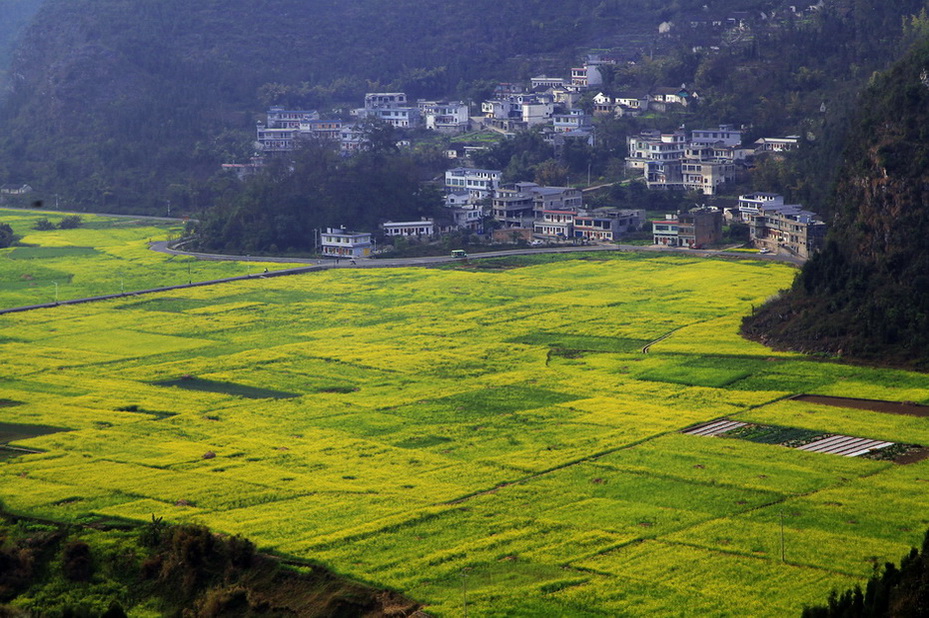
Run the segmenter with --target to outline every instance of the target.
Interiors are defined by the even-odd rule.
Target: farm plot
[[[616,255],[508,259],[504,268],[358,270],[242,282],[0,317],[0,397],[4,424],[62,428],[56,433],[17,436],[11,444],[43,452],[0,461],[1,500],[13,510],[69,521],[149,520],[153,514],[172,521],[205,523],[222,532],[246,534],[261,547],[328,563],[340,572],[401,590],[426,603],[434,615],[583,615],[726,614],[784,615],[869,575],[872,561],[896,559],[902,547],[918,541],[926,524],[919,498],[929,467],[844,458],[744,441],[682,436],[681,429],[723,417],[745,424],[786,426],[817,432],[929,443],[924,419],[831,407],[784,399],[801,392],[929,402],[929,378],[917,374],[866,370],[778,355],[737,337],[738,317],[790,282],[792,271],[781,265],[668,256]],[[779,533],[782,516],[788,537],[787,561],[780,561]],[[98,335],[111,329],[122,334],[121,342],[110,344]],[[67,240],[62,246],[88,246],[107,254],[107,247]],[[641,347],[669,333],[644,355]]]
[[[22,245],[0,250],[0,308],[39,304],[84,297],[104,295],[227,277],[284,268],[289,265],[273,263],[206,262],[187,257],[156,253],[148,250],[148,241],[180,236],[183,226],[176,222],[169,223],[81,214],[83,226],[73,229],[34,230],[37,220],[46,219],[56,225],[67,213],[5,209],[0,209],[0,222],[10,224]]]

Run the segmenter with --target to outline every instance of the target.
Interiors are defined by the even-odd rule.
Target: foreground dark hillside
[[[352,582],[317,566],[287,567],[275,558],[257,552],[248,540],[238,537],[219,537],[200,525],[168,526],[154,518],[150,524],[137,528],[84,529],[31,520],[21,520],[0,512],[0,616],[57,616],[118,618],[136,610],[193,618],[228,616],[378,617],[415,615],[420,606],[398,594]]]
[[[823,353],[869,361],[929,367],[929,168],[929,40],[919,45],[890,70],[874,79],[864,95],[856,120],[852,124],[835,195],[833,229],[825,250],[807,263],[790,291],[764,307],[744,322],[744,333],[773,347]]]

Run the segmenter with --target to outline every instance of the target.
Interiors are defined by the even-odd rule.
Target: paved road
[[[170,247],[166,240],[149,243],[152,250],[168,254],[190,256],[205,260],[226,260],[274,263],[299,264],[303,266],[267,272],[122,293],[67,300],[57,302],[0,309],[0,315],[66,305],[79,304],[146,294],[246,280],[286,276],[339,268],[389,268],[437,265],[461,260],[450,256],[379,259],[361,258],[356,260],[338,259],[293,258],[215,254],[184,251]],[[629,251],[671,253],[681,253],[689,255],[739,257],[772,261],[780,261],[801,265],[803,260],[788,254],[768,255],[726,252],[718,250],[696,250],[655,246],[625,245],[603,245],[573,246],[561,247],[527,248],[471,254],[471,258],[487,258],[550,253],[592,252],[599,251]]]
[[[189,252],[170,247],[168,242],[160,241],[149,244],[152,250],[169,254],[191,256],[206,260],[225,260],[316,265],[319,269],[340,268],[363,268],[424,266],[458,261],[461,259],[448,256],[435,256],[404,258],[361,258],[354,261],[343,259],[338,260],[323,258],[294,258],[202,253],[198,252]],[[606,251],[651,252],[674,253],[703,256],[715,256],[785,262],[800,266],[805,260],[787,253],[777,254],[737,253],[721,250],[698,250],[650,245],[611,245],[597,245],[510,249],[498,251],[473,253],[469,257],[473,259],[549,253],[560,253]]]

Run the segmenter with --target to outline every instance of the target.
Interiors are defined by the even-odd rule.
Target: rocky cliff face
[[[822,353],[881,363],[929,367],[929,41],[916,46],[890,70],[874,78],[861,99],[860,109],[851,131],[834,197],[832,227],[826,249],[808,262],[790,290],[745,320],[743,327],[745,335],[776,347]]]

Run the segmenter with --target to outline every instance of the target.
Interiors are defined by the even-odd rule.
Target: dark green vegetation
[[[43,0],[4,0],[0,5],[0,100],[7,88],[8,70],[11,54],[20,32],[38,9]]]
[[[343,157],[326,145],[309,143],[294,155],[293,166],[280,159],[246,184],[241,191],[234,192],[219,200],[217,206],[205,212],[196,228],[202,249],[241,253],[310,251],[316,249],[317,229],[349,224],[357,229],[368,230],[376,229],[379,222],[387,220],[418,220],[422,216],[433,215],[441,205],[441,197],[437,190],[421,183],[423,170],[441,171],[415,155],[397,152],[392,140],[386,136],[375,143],[378,147],[349,158]],[[392,134],[392,127],[377,126],[371,130]]]
[[[767,304],[745,321],[743,331],[750,337],[778,348],[803,350],[875,362],[929,367],[929,226],[929,76],[929,43],[923,43],[887,72],[875,78],[865,94],[851,133],[834,199],[834,226],[825,249],[807,263],[789,292]]]
[[[646,121],[669,126],[727,122],[751,124],[757,133],[798,133],[812,139],[811,155],[800,164],[773,163],[762,170],[767,185],[807,198],[819,192],[823,176],[804,175],[811,164],[827,174],[842,131],[842,112],[866,76],[896,54],[904,36],[917,36],[925,24],[916,20],[902,33],[901,18],[920,13],[923,0],[896,0],[873,5],[857,0],[834,0],[816,14],[787,18],[788,8],[775,2],[714,2],[707,11],[720,16],[734,10],[756,10],[779,19],[752,23],[748,32],[736,37],[690,28],[689,16],[702,12],[703,0],[669,3],[645,0],[559,2],[539,0],[531,5],[482,1],[450,6],[433,0],[360,0],[355,2],[279,0],[273,3],[104,0],[45,0],[13,57],[11,88],[0,115],[0,180],[30,183],[46,201],[59,194],[65,207],[158,214],[194,211],[238,194],[237,182],[215,176],[221,162],[244,161],[251,154],[255,123],[271,104],[320,109],[358,107],[366,90],[404,90],[412,97],[458,97],[478,104],[498,81],[520,81],[541,73],[564,75],[588,51],[605,50],[636,65],[619,64],[605,76],[605,92],[634,91],[640,95],[653,86],[686,83],[701,93],[700,106],[684,115]],[[595,173],[607,170],[609,159],[577,149],[556,162],[518,159],[509,170],[559,177],[561,168],[577,171],[592,162]],[[634,127],[621,124],[603,129],[600,148],[620,158],[624,134]],[[675,24],[668,37],[658,37],[658,25],[667,20]],[[361,226],[367,219],[346,220],[346,225]],[[282,249],[291,244],[282,238],[275,243]],[[13,3],[34,8],[36,2]]]
[[[400,596],[345,580],[320,567],[309,565],[287,566],[270,556],[256,552],[254,545],[240,536],[219,537],[200,525],[169,526],[153,516],[149,524],[139,527],[81,528],[0,515],[0,616],[86,617],[117,617],[136,610],[152,614],[198,618],[225,616],[381,616],[393,611],[407,615],[419,606]]]
[[[889,562],[885,564],[883,570],[875,572],[868,581],[863,592],[859,586],[839,594],[833,590],[826,605],[806,608],[802,614],[803,618],[840,618],[919,617],[929,615],[929,533],[928,531],[920,550],[914,548],[901,559],[899,567]]]
[[[279,399],[297,397],[297,394],[270,389],[254,387],[238,384],[185,376],[178,379],[156,382],[156,386],[175,387],[191,390],[232,395],[240,397],[253,399],[274,398]]]

